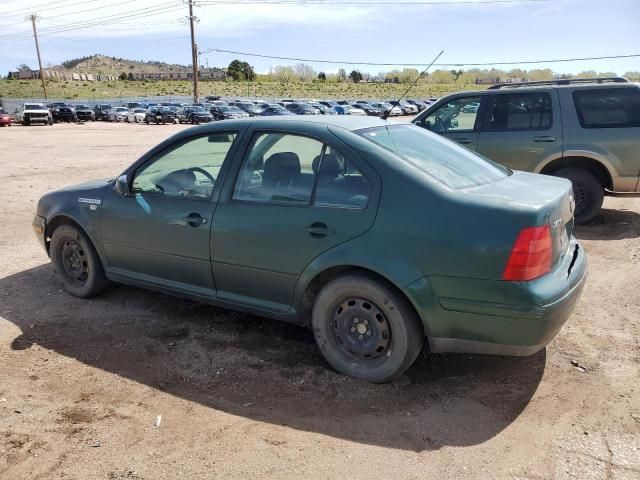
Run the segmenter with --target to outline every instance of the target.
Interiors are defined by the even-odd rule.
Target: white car
[[[384,111],[389,111],[389,116],[399,116],[403,114],[403,112],[401,108],[397,106],[392,106],[391,104],[387,103],[372,103],[371,105],[378,108],[382,109]]]
[[[42,123],[46,125],[52,125],[53,123],[52,116],[47,107],[40,103],[26,103],[17,109],[14,114],[14,119],[16,123],[21,123],[24,125],[30,125],[34,123]]]
[[[362,109],[349,105],[339,105],[334,108],[338,115],[348,115],[365,116],[366,112]]]
[[[114,122],[124,121],[127,119],[127,115],[129,111],[129,109],[125,107],[116,107],[111,109],[108,113],[108,119],[110,122]]]
[[[147,110],[142,108],[135,108],[128,111],[126,115],[126,121],[129,123],[143,123],[147,112]]]

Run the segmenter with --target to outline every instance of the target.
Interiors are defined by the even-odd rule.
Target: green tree
[[[327,78],[325,72],[320,71],[322,72],[319,72],[317,77],[319,81],[326,82]]]
[[[29,66],[25,64],[22,64],[17,67],[17,70],[21,72],[24,71],[30,71],[32,70]]]
[[[255,80],[256,76],[255,72],[252,66],[246,62],[242,62],[236,59],[232,61],[229,65],[227,69],[227,75],[231,77],[235,81],[251,81]]]
[[[122,80],[127,80],[128,78],[128,76],[126,72],[122,72],[119,76],[119,79]]]
[[[361,73],[359,71],[355,70],[354,70],[349,74],[349,78],[355,83],[359,83],[362,79],[363,78]]]

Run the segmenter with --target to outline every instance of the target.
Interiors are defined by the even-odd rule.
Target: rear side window
[[[528,93],[519,93],[501,94],[495,95],[491,105],[488,131],[515,131],[538,130],[546,130],[550,128],[552,124],[551,98],[549,93],[543,92],[532,92]]]
[[[591,90],[577,90],[573,92],[573,97],[580,124],[584,128],[617,128],[640,127],[640,88],[600,88]]]

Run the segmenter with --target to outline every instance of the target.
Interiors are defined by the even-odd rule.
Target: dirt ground
[[[0,479],[261,479],[265,478],[392,479],[624,479],[640,479],[640,199],[606,199],[603,212],[591,225],[576,229],[590,259],[590,278],[577,310],[555,340],[542,352],[527,358],[424,354],[402,379],[389,385],[374,385],[341,376],[332,371],[317,352],[311,333],[301,328],[125,286],[114,287],[98,299],[78,300],[62,292],[32,231],[31,223],[38,198],[47,191],[90,179],[115,176],[143,152],[182,127],[93,123],[89,124],[1,128],[0,133]]]

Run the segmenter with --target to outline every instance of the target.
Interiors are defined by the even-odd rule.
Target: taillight
[[[552,245],[551,234],[549,225],[542,225],[544,226],[530,227],[526,228],[521,231],[513,247],[506,267],[503,276],[503,280],[516,281],[526,281],[535,279],[549,272],[551,268],[552,258]]]

